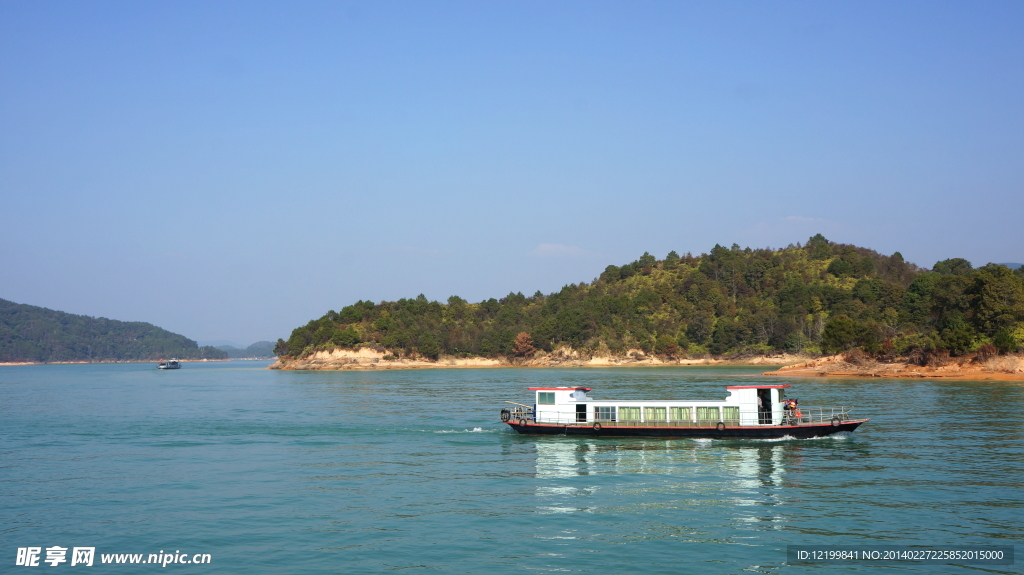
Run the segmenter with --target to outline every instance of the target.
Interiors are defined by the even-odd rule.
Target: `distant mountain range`
[[[275,343],[268,341],[261,341],[250,345],[243,349],[229,345],[225,345],[215,346],[219,349],[227,353],[229,358],[271,358],[275,357],[273,350]]]
[[[1001,263],[998,265],[1003,265],[1011,269],[1018,269],[1022,267],[1024,267],[1024,264],[1018,263]]]
[[[211,346],[199,347],[195,341],[145,322],[127,322],[67,313],[0,299],[0,362],[142,361],[174,358],[183,359],[227,359],[227,353]]]

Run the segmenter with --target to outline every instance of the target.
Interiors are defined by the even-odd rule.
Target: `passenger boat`
[[[177,359],[173,359],[168,361],[163,361],[158,364],[158,369],[164,370],[171,369],[180,369],[180,363]]]
[[[510,402],[517,407],[501,409],[501,420],[518,432],[524,434],[714,438],[811,438],[852,431],[869,420],[850,418],[851,407],[814,407],[800,406],[797,411],[785,409],[785,390],[790,384],[726,386],[730,396],[721,401],[663,401],[597,400],[587,394],[593,390],[587,387],[534,387],[535,402],[532,406]]]

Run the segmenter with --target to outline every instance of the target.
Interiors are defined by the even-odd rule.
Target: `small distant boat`
[[[591,387],[537,387],[528,389],[536,392],[536,402],[533,406],[509,402],[519,407],[501,409],[501,420],[520,434],[721,438],[803,438],[827,436],[839,432],[851,432],[869,419],[851,419],[849,407],[801,407],[787,410],[784,392],[789,384],[728,386],[729,396],[723,401],[681,401],[597,400],[587,395]]]
[[[158,365],[158,369],[164,370],[175,369],[180,369],[180,363],[177,359],[172,359],[172,360],[160,362]]]

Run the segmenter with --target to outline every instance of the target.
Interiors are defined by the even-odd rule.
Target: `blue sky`
[[[1024,4],[1017,2],[373,2],[132,2],[48,3],[3,1],[0,12],[0,298],[82,314],[149,322],[201,341],[277,339],[314,317],[362,299],[389,300],[421,294],[442,301],[454,293],[472,301],[514,292],[555,291],[565,284],[594,279],[606,265],[630,262],[643,253],[707,252],[715,243],[781,247],[820,232],[831,240],[867,246],[925,266],[952,256],[975,262],[1024,260],[1024,33]]]

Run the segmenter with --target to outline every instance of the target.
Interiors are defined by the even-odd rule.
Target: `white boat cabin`
[[[571,424],[588,423],[611,423],[615,425],[658,426],[713,426],[720,422],[730,426],[780,425],[784,418],[784,390],[790,385],[775,385],[726,386],[730,396],[721,401],[682,401],[596,400],[587,395],[593,389],[586,387],[538,387],[529,389],[535,392],[534,418],[537,423]]]

